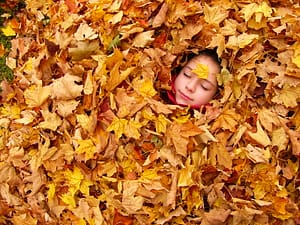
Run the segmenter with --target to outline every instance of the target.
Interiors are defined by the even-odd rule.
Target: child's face
[[[212,99],[216,92],[217,88],[217,84],[216,75],[220,72],[217,64],[208,56],[197,56],[189,61],[183,68],[178,75],[175,80],[174,86],[175,88],[175,98],[177,103],[182,105],[199,106],[208,103]],[[194,73],[191,71],[200,63],[208,67],[209,71],[208,79],[201,79]]]

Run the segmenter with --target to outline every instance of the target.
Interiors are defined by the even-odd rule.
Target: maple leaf
[[[219,128],[224,129],[228,129],[231,131],[235,131],[238,124],[239,118],[240,120],[240,115],[236,113],[233,109],[230,109],[226,110],[219,116],[215,122],[212,127],[212,130],[218,129]]]
[[[53,130],[54,131],[62,124],[62,120],[61,119],[56,113],[52,113],[47,110],[41,110],[41,112],[45,121],[39,123],[38,127],[40,128]]]
[[[271,141],[269,137],[265,131],[263,129],[260,124],[258,120],[257,119],[256,125],[257,131],[255,132],[248,131],[247,134],[252,138],[258,143],[264,146],[264,147],[270,145],[271,143]]]
[[[90,139],[87,139],[83,140],[76,140],[79,146],[77,147],[75,151],[79,154],[84,154],[85,158],[85,161],[92,159],[96,151],[96,147],[92,140]]]
[[[126,119],[120,119],[116,117],[112,122],[107,128],[106,131],[114,131],[117,139],[119,139],[125,131],[125,127],[127,126],[128,122]]]
[[[144,97],[153,97],[157,93],[153,86],[153,81],[151,79],[145,78],[146,79],[140,78],[142,79],[137,78],[132,82],[133,86],[137,92],[143,96]]]
[[[98,36],[94,30],[87,24],[85,23],[81,23],[78,28],[77,30],[74,34],[74,36],[77,41],[90,40],[96,39]]]
[[[154,30],[149,30],[151,31],[147,31],[140,33],[138,33],[135,37],[133,41],[133,44],[132,45],[136,47],[144,47],[148,44],[154,40],[154,38],[152,37],[154,34]]]
[[[260,37],[256,34],[250,34],[244,33],[237,36],[229,36],[228,43],[227,41],[226,47],[232,49],[244,48],[249,45],[253,42],[259,38]]]
[[[199,62],[196,66],[196,68],[191,71],[196,74],[200,79],[207,79],[209,74],[209,70],[208,66],[204,65],[200,63]]]
[[[206,3],[203,10],[204,12],[204,18],[207,23],[217,25],[217,26],[228,16],[228,12],[224,10],[221,6],[213,6],[211,7],[207,4]]]
[[[167,128],[168,123],[170,122],[163,114],[159,114],[159,115],[155,120],[155,122],[156,132],[161,133],[165,133]]]
[[[55,101],[54,102],[54,106],[57,111],[58,114],[63,117],[66,117],[72,114],[73,112],[78,106],[80,102],[81,101],[71,100],[57,100]]]
[[[1,30],[5,36],[15,36],[16,34],[16,33],[12,28],[12,27],[8,25],[8,26],[1,28]]]
[[[142,206],[144,201],[144,198],[140,196],[135,196],[135,194],[139,186],[139,184],[135,181],[127,181],[123,182],[123,190],[122,205],[126,210],[127,212],[131,214],[136,212],[141,209]]]
[[[272,98],[272,102],[280,104],[284,104],[287,107],[294,107],[298,106],[298,104],[300,93],[300,86],[298,86],[294,87],[287,84],[285,84],[281,90],[275,90],[276,95]]]
[[[48,86],[43,87],[41,82],[40,81],[37,85],[33,85],[29,87],[29,88],[25,90],[24,95],[26,103],[29,107],[38,107],[42,105],[48,98],[50,96],[51,90]]]
[[[54,82],[50,85],[51,89],[51,97],[56,99],[63,100],[68,100],[75,99],[76,97],[80,96],[83,89],[83,85],[80,85],[75,82],[81,82],[81,78],[73,75],[67,74],[66,75],[58,79],[54,80]]]
[[[137,121],[135,121],[135,120],[131,118],[130,120],[129,120],[124,132],[127,137],[131,137],[137,139],[139,139],[141,135],[139,129],[144,125]]]

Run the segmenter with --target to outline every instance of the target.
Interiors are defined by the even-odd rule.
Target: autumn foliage
[[[300,175],[299,170],[300,148],[300,113],[299,109],[300,91],[300,6],[297,0],[256,0],[219,0],[213,1],[151,0],[25,0],[26,7],[7,19],[0,31],[7,36],[12,36],[10,53],[6,58],[6,65],[13,70],[14,80],[1,82],[0,132],[0,224],[68,224],[89,225],[174,224],[228,225],[251,224],[300,224]],[[218,75],[219,95],[206,108],[194,109],[167,104],[160,96],[161,91],[169,89],[172,69],[184,63],[184,54],[214,47],[222,61],[222,72]],[[9,7],[14,7],[17,1],[9,1]]]

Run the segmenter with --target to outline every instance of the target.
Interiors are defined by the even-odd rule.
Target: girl
[[[198,108],[202,105],[206,105],[217,93],[217,74],[220,73],[221,68],[219,59],[215,51],[208,49],[201,51],[198,55],[193,54],[187,55],[187,64],[180,70],[179,74],[175,76],[172,80],[172,89],[167,92],[167,97],[171,103],[183,106],[189,106],[192,108]]]

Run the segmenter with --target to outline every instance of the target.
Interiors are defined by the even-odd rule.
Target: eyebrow
[[[218,87],[216,85],[207,79],[202,79],[204,80],[211,84],[213,87]],[[188,65],[184,67],[188,68],[191,72],[193,70],[190,66],[189,67]]]

